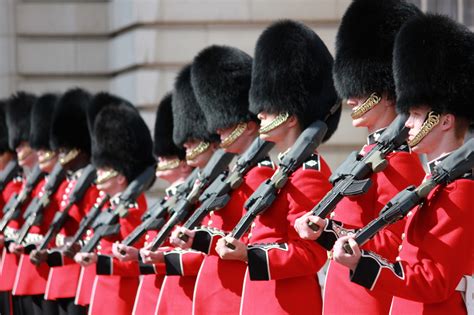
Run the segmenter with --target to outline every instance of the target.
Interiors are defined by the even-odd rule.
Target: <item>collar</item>
[[[450,152],[448,153],[443,155],[437,158],[432,160],[427,163],[427,168],[429,172],[429,174],[433,174],[434,171],[436,166],[442,161],[446,158],[452,153]]]
[[[367,144],[370,145],[375,144],[378,140],[379,138],[386,129],[387,128],[381,128],[372,133],[368,135],[367,140]]]

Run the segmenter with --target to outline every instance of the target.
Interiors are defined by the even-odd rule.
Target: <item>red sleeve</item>
[[[294,229],[294,221],[299,217],[310,210],[329,190],[331,186],[328,180],[329,173],[329,169],[322,159],[316,164],[307,162],[289,178],[290,180],[280,193],[277,198],[286,198],[288,202],[288,209],[284,223],[286,234],[284,242],[256,244],[249,246],[248,255],[248,261],[250,277],[253,280],[261,280],[280,279],[311,275],[316,273],[325,263],[327,259],[326,251],[313,241],[302,240]]]
[[[474,182],[470,180],[459,180],[443,188],[438,188],[436,192],[432,194],[421,208],[417,209],[407,223],[406,236],[397,262],[392,263],[369,251],[363,251],[361,259],[356,269],[351,275],[351,280],[370,289],[378,288],[399,297],[425,303],[436,303],[447,299],[452,294],[463,275],[472,273],[473,242],[472,233],[474,226],[474,218],[472,210],[472,196],[474,192]]]

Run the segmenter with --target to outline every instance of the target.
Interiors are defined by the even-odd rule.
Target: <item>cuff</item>
[[[255,244],[248,246],[247,254],[248,256],[248,263],[249,275],[251,280],[270,280],[271,278],[270,266],[269,262],[268,251],[272,249],[277,249],[287,251],[289,246],[285,243],[267,243],[265,244]]]

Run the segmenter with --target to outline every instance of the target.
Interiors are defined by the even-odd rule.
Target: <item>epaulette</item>
[[[259,167],[268,167],[274,169],[276,168],[274,163],[273,162],[269,157],[266,157],[260,161],[257,165]]]
[[[302,166],[303,170],[311,169],[315,170],[320,171],[320,157],[318,154],[314,153],[304,162]]]

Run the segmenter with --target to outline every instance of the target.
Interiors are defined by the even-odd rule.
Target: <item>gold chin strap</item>
[[[55,157],[56,157],[56,152],[47,150],[49,151],[44,151],[44,154],[38,160],[39,163],[45,163],[51,160]]]
[[[186,153],[186,160],[193,160],[198,156],[208,150],[210,146],[210,143],[205,141],[201,141],[198,146],[197,146],[188,153]]]
[[[365,101],[364,103],[354,108],[351,114],[352,119],[356,119],[361,117],[370,110],[381,101],[381,97],[376,93],[372,93]]]
[[[437,125],[439,124],[440,120],[440,114],[437,113],[433,111],[430,111],[427,116],[427,117],[424,122],[420,129],[420,130],[414,137],[411,141],[408,141],[408,146],[413,147],[420,143],[423,138]]]
[[[19,161],[22,161],[26,159],[33,151],[31,148],[27,150],[23,150],[20,155],[19,153],[17,157]]]
[[[104,172],[96,179],[96,184],[99,185],[100,185],[115,177],[119,175],[119,174],[117,171],[113,170],[109,170]]]
[[[158,163],[156,169],[156,171],[164,171],[174,169],[178,167],[180,163],[180,159],[179,158],[175,158],[175,159],[164,161]]]
[[[275,129],[281,125],[288,120],[289,116],[290,116],[288,112],[284,113],[281,113],[272,121],[268,124],[260,128],[259,131],[260,134],[264,134]]]
[[[222,140],[220,145],[222,148],[226,148],[230,146],[232,144],[243,134],[247,127],[247,123],[243,122],[240,122],[229,135],[223,140]]]
[[[65,155],[60,158],[60,162],[63,166],[70,162],[71,161],[79,155],[80,151],[81,150],[75,149],[71,149],[73,150],[68,151]]]

